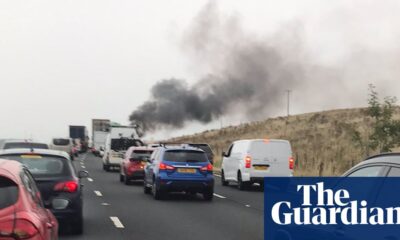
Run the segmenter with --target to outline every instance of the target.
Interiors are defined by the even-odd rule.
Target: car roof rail
[[[365,159],[363,160],[365,161],[373,159],[380,157],[391,156],[400,156],[400,152],[385,152],[387,153],[382,153],[373,155],[368,157]]]

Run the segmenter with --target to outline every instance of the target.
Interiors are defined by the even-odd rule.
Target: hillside
[[[220,167],[221,155],[222,151],[226,151],[232,141],[240,139],[263,138],[271,138],[286,139],[291,142],[296,163],[295,175],[300,176],[333,176],[341,174],[360,161],[365,157],[361,150],[357,148],[352,140],[352,133],[351,129],[359,129],[365,136],[371,125],[371,119],[365,113],[365,109],[344,109],[340,110],[335,110],[297,115],[290,116],[289,118],[283,117],[273,118],[262,121],[227,127],[217,130],[212,130],[192,135],[184,136],[171,139],[171,141],[178,142],[193,142],[201,143],[205,142],[211,145],[216,155],[216,167]],[[400,109],[396,109],[395,118],[400,120]]]

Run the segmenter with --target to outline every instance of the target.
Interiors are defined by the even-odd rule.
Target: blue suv
[[[214,186],[213,167],[208,159],[206,154],[203,150],[185,145],[180,146],[163,146],[156,149],[153,153],[145,168],[144,191],[147,194],[152,193],[155,199],[158,200],[163,199],[166,194],[170,192],[184,192],[192,194],[202,193],[205,200],[210,201],[213,199]]]

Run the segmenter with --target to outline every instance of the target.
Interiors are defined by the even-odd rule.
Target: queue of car
[[[29,140],[0,140],[0,239],[58,239],[59,229],[72,233],[81,234],[84,228],[82,185],[81,179],[88,177],[88,171],[76,172],[72,162],[77,153],[74,142],[70,139],[55,138],[50,145]],[[112,163],[119,168],[119,181],[128,186],[132,181],[143,181],[143,193],[152,195],[154,199],[161,200],[171,193],[202,194],[204,201],[212,201],[214,194],[214,169],[213,164],[214,154],[208,144],[180,143],[164,143],[145,145],[140,140],[122,137],[113,139],[108,136],[104,150],[103,165]],[[245,190],[253,184],[263,185],[265,176],[293,176],[294,166],[294,159],[289,141],[276,139],[248,139],[235,141],[230,146],[227,152],[222,152],[221,175],[221,186],[227,186],[231,183],[236,183],[239,190]],[[391,153],[371,157],[355,166],[343,175],[347,177],[368,176],[400,176],[399,153]]]

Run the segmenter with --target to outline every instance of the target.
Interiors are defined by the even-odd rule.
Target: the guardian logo
[[[300,206],[293,206],[292,201],[280,201],[273,204],[270,212],[273,222],[279,225],[334,225],[338,224],[349,225],[396,225],[400,224],[400,207],[396,206],[381,208],[383,207],[369,207],[368,200],[353,200],[350,192],[346,189],[334,189],[325,188],[324,182],[319,182],[315,184],[305,185],[297,185],[297,194],[300,194],[302,197]],[[400,198],[399,203],[400,206]]]
[[[264,184],[264,230],[265,240],[395,240],[400,240],[400,177],[270,177],[266,177]]]

